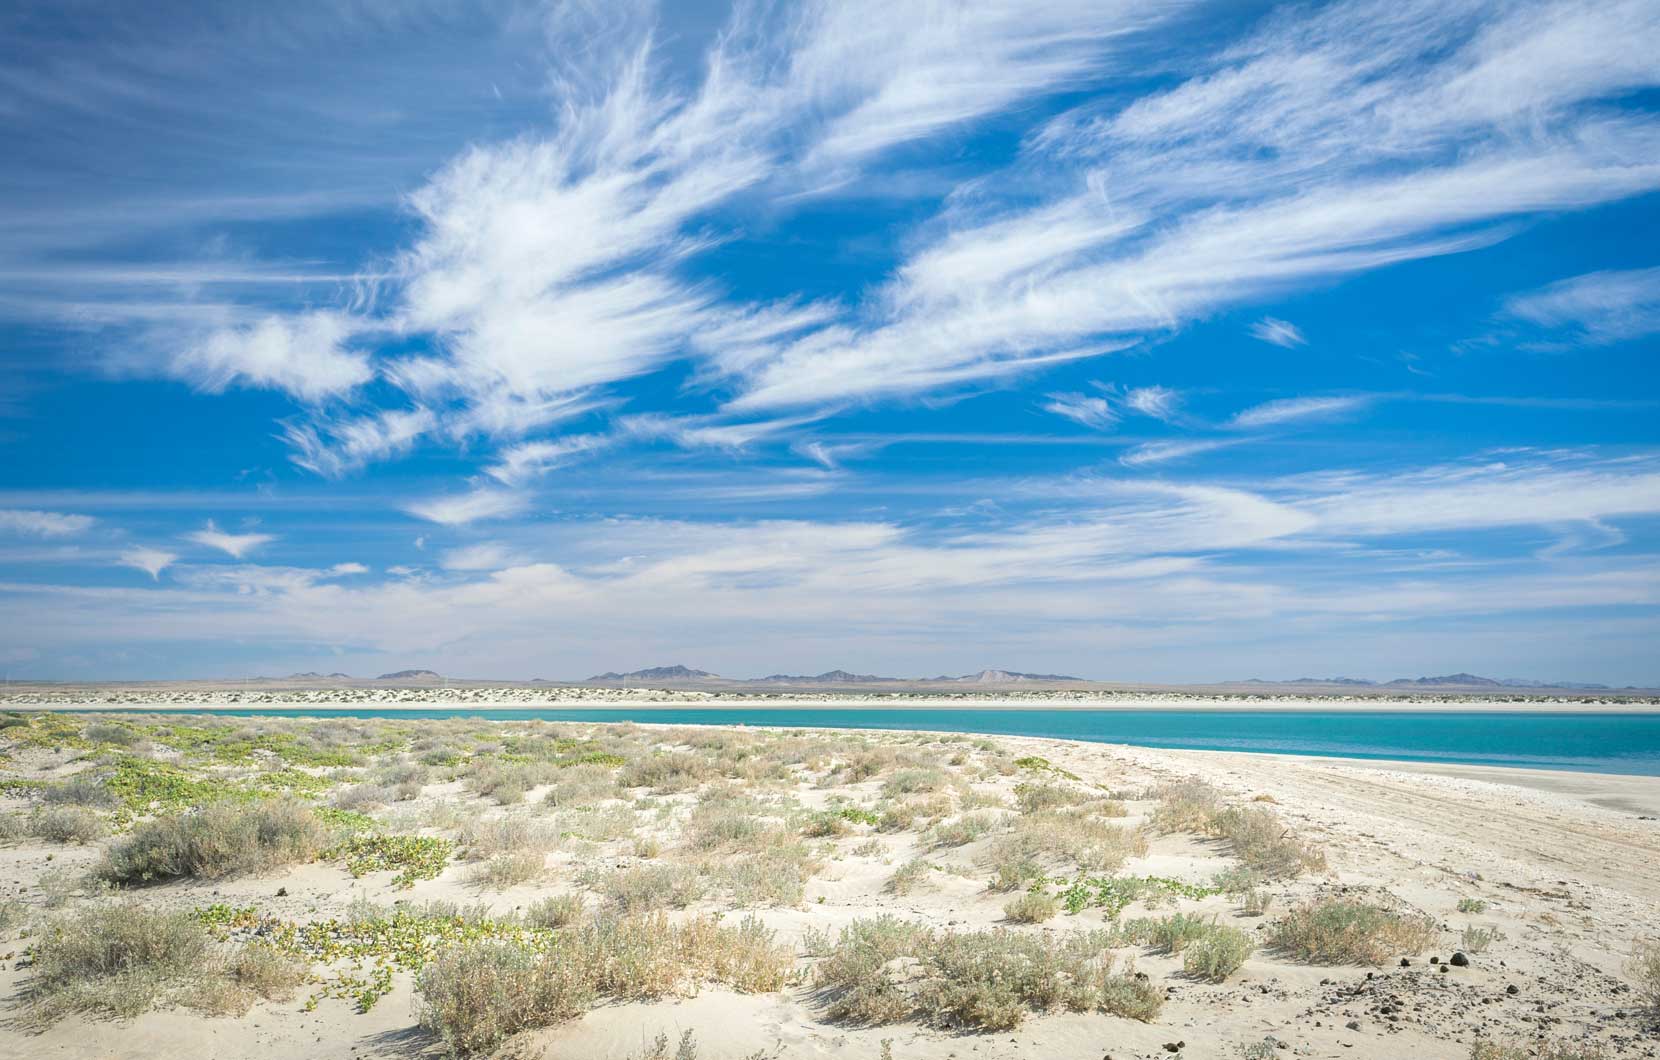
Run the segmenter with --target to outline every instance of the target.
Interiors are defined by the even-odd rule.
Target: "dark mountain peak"
[[[609,672],[589,677],[588,682],[612,682],[630,680],[676,680],[717,678],[716,674],[679,665],[646,668],[625,673]]]
[[[1388,686],[1397,687],[1409,686],[1428,687],[1446,686],[1461,687],[1503,687],[1499,681],[1467,673],[1461,672],[1455,674],[1431,677],[1421,677],[1414,679],[1398,679],[1388,682]]]
[[[1038,681],[1043,682],[1080,681],[1084,679],[1072,676],[1052,674],[1037,674],[994,669],[987,669],[971,675],[967,675],[953,679],[960,682],[971,683],[1014,683]]]

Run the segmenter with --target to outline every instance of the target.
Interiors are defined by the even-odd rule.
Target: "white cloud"
[[[122,552],[119,557],[119,564],[146,572],[157,581],[161,572],[177,560],[177,554],[154,548],[146,547],[135,547]]]
[[[521,564],[525,561],[507,546],[499,542],[485,542],[447,551],[441,557],[440,566],[450,571],[494,571]]]
[[[623,432],[636,437],[650,439],[666,439],[683,448],[711,448],[740,451],[762,440],[813,422],[822,417],[817,415],[739,422],[724,421],[714,417],[677,417],[647,414],[622,418],[618,425]]]
[[[1509,300],[1504,309],[1508,315],[1547,328],[1571,328],[1579,342],[1596,345],[1612,344],[1660,332],[1660,268],[1596,272],[1570,278]]]
[[[769,358],[746,357],[733,409],[758,410],[941,388],[1121,348],[1216,311],[1350,273],[1491,244],[1508,234],[1494,222],[1544,211],[1578,209],[1660,188],[1660,129],[1589,104],[1660,80],[1660,69],[1632,58],[1660,45],[1652,12],[1639,0],[1591,12],[1585,5],[1502,6],[1474,11],[1456,5],[1352,0],[1269,18],[1258,33],[1217,53],[1207,70],[1110,115],[1097,103],[1051,123],[1012,170],[980,181],[927,230],[930,237],[854,315],[782,342]],[[1521,94],[1491,91],[1491,85],[1526,75],[1529,58],[1566,47]],[[1032,190],[1062,187],[1068,165],[1077,175],[1071,190],[1033,204]]]
[[[1285,399],[1270,401],[1239,412],[1226,425],[1236,429],[1257,429],[1310,419],[1328,419],[1348,414],[1366,406],[1373,399],[1365,396],[1345,397],[1317,397]]]
[[[187,539],[204,546],[222,551],[235,558],[239,559],[275,539],[274,535],[259,533],[249,533],[239,534],[222,531],[217,527],[213,520],[209,520],[203,529],[184,535]]]
[[[328,573],[334,576],[349,576],[365,574],[369,572],[369,568],[363,564],[356,562],[341,562],[330,567]]]
[[[1190,439],[1147,442],[1133,447],[1120,456],[1119,462],[1125,466],[1136,467],[1176,461],[1238,443],[1236,439]]]
[[[1043,406],[1045,410],[1072,420],[1084,426],[1098,430],[1108,430],[1119,421],[1119,415],[1106,398],[1074,393],[1057,393],[1049,395],[1048,403]]]
[[[1175,419],[1179,413],[1182,400],[1179,392],[1169,388],[1157,385],[1132,389],[1125,394],[1125,404],[1130,408],[1142,414],[1159,420],[1168,421]]]
[[[363,325],[339,313],[321,311],[288,317],[269,315],[250,325],[217,329],[172,357],[171,373],[202,389],[217,392],[232,386],[281,389],[304,401],[313,402],[351,390],[373,377],[367,354],[346,346]]]
[[[1250,334],[1262,341],[1286,348],[1305,345],[1307,340],[1297,326],[1287,321],[1272,317],[1266,317],[1250,326]]]
[[[407,453],[419,440],[437,427],[436,417],[426,408],[387,410],[359,418],[336,419],[326,416],[315,417],[309,422],[290,422],[283,427],[282,438],[291,448],[290,460],[298,466],[329,478],[336,478],[357,470],[371,463]]]
[[[485,469],[485,473],[505,486],[520,485],[569,462],[579,456],[605,448],[614,443],[613,439],[598,434],[583,434],[552,440],[522,443],[503,450],[497,454],[497,462]]]
[[[529,506],[529,498],[520,493],[507,490],[480,488],[464,494],[437,497],[404,506],[404,510],[420,518],[445,525],[463,525],[482,520],[503,518],[523,512]]]
[[[44,537],[63,537],[81,533],[91,528],[96,521],[90,516],[37,510],[15,509],[0,509],[0,532],[9,532]]]

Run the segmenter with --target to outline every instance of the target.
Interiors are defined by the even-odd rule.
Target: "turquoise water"
[[[151,713],[250,716],[331,716],[406,718],[478,717],[493,720],[605,721],[942,731],[1046,737],[1157,747],[1541,768],[1660,776],[1660,714],[1459,712],[1411,713],[1372,711],[1174,710],[1033,710],[673,708],[661,709],[418,708],[396,709],[345,707],[324,709],[207,708],[145,711]]]

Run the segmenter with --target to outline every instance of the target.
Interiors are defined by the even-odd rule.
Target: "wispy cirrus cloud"
[[[1182,460],[1189,457],[1239,444],[1239,439],[1194,438],[1186,439],[1157,441],[1138,444],[1121,455],[1118,462],[1129,467],[1140,467]]]
[[[134,547],[121,552],[118,559],[120,565],[134,568],[150,575],[153,580],[158,580],[161,572],[176,562],[179,557],[176,553],[150,547]]]
[[[1367,406],[1374,400],[1371,396],[1355,396],[1309,397],[1274,400],[1241,411],[1228,420],[1226,426],[1236,429],[1251,430],[1308,420],[1335,418],[1355,412]]]
[[[83,533],[94,525],[95,519],[85,515],[26,509],[0,509],[0,531],[43,537],[61,537]]]
[[[1121,417],[1108,398],[1077,393],[1058,393],[1049,395],[1047,403],[1043,406],[1045,410],[1095,430],[1106,430],[1115,426]]]
[[[276,539],[274,535],[252,532],[238,534],[221,530],[211,518],[202,529],[183,535],[189,540],[203,546],[221,551],[235,558],[240,559]]]
[[[448,526],[459,526],[485,520],[497,519],[520,514],[529,507],[530,500],[524,493],[503,489],[479,488],[466,493],[436,497],[406,504],[403,510],[422,519]]]
[[[1557,333],[1549,341],[1588,345],[1606,345],[1660,333],[1660,268],[1594,272],[1559,281],[1541,289],[1510,298],[1504,305],[1504,314]]]
[[[1250,326],[1249,330],[1252,335],[1262,341],[1285,348],[1290,348],[1305,345],[1307,341],[1301,330],[1293,323],[1273,317],[1266,317]]]

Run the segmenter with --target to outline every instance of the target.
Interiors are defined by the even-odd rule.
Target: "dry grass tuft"
[[[940,1026],[985,1031],[1015,1028],[1028,1014],[1062,1008],[1074,1011],[1099,1010],[1142,1020],[1155,1017],[1164,997],[1147,979],[1116,970],[1111,954],[1112,938],[1109,932],[1079,932],[1060,937],[1003,930],[937,933],[921,925],[888,916],[850,923],[816,969],[816,984],[826,993],[828,1018],[873,1026],[917,1017]]]
[[[1399,955],[1420,953],[1436,939],[1435,922],[1424,916],[1403,913],[1358,899],[1326,898],[1298,906],[1271,927],[1270,942],[1297,957],[1315,963],[1352,963],[1379,964]]]
[[[245,803],[212,804],[196,811],[147,822],[109,850],[99,872],[102,877],[115,883],[134,883],[172,877],[215,878],[314,860],[328,842],[325,828],[311,808],[291,798]]]

